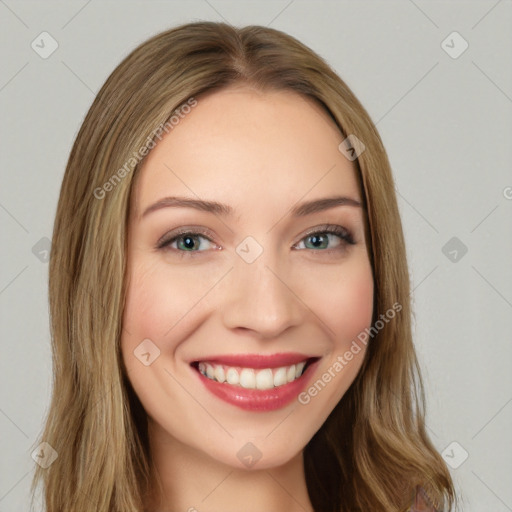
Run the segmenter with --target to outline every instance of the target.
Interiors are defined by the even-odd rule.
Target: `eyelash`
[[[355,241],[349,231],[343,227],[338,225],[324,225],[305,234],[299,243],[308,238],[318,235],[332,234],[338,236],[341,240],[341,246],[331,249],[309,249],[310,251],[331,254],[337,252],[341,252],[345,250],[347,245],[355,245]],[[161,250],[168,250],[177,253],[182,257],[189,256],[194,257],[199,253],[206,251],[184,251],[168,247],[173,243],[186,235],[190,235],[194,237],[198,235],[204,238],[210,242],[214,243],[208,235],[209,232],[199,229],[195,230],[187,229],[182,230],[171,234],[171,239],[168,234],[161,238],[157,243],[156,249]]]

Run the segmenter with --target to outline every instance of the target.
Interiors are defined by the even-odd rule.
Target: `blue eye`
[[[156,246],[160,249],[168,248],[175,251],[184,253],[191,252],[204,252],[198,250],[204,246],[200,241],[201,239],[206,240],[211,243],[214,243],[209,238],[199,233],[188,231],[187,232],[183,232],[169,239],[165,239]],[[172,246],[176,244],[176,248]]]
[[[312,249],[321,249],[321,251],[342,250],[346,244],[352,245],[356,244],[351,234],[344,228],[341,226],[334,225],[330,226],[327,226],[321,229],[313,231],[301,240],[311,240],[311,244],[313,245]],[[324,246],[331,241],[335,236],[340,240],[334,248]]]
[[[355,242],[350,232],[341,226],[335,225],[326,225],[307,234],[299,243],[294,246],[296,249],[300,244],[304,245],[298,249],[309,249],[315,252],[322,252],[343,251],[347,245],[354,245]],[[202,241],[203,240],[215,246],[214,242],[204,233],[188,230],[184,230],[176,234],[171,233],[170,237],[164,237],[157,243],[157,249],[168,250],[178,253],[182,256],[189,254],[194,257],[196,253],[203,252],[208,249]],[[328,246],[336,242],[336,237],[339,241],[332,247]],[[302,243],[305,241],[310,241],[309,245]]]

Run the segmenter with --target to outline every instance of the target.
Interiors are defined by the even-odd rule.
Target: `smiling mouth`
[[[298,379],[303,375],[309,365],[320,359],[316,357],[312,357],[300,362],[294,364],[273,368],[255,368],[236,366],[230,366],[207,361],[197,361],[191,364],[194,368],[206,378],[228,386],[232,386],[246,389],[267,390],[281,387]]]

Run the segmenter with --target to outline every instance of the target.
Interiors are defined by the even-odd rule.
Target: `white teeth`
[[[219,365],[215,365],[214,370],[214,376],[217,381],[223,383],[226,379],[225,372],[223,367]]]
[[[271,369],[265,369],[259,371],[256,375],[256,388],[261,390],[270,389],[274,387],[273,375]]]
[[[210,379],[215,380],[221,383],[226,383],[232,385],[240,386],[247,389],[254,389],[265,390],[284,385],[293,381],[301,376],[305,367],[306,361],[292,365],[273,369],[268,368],[259,370],[250,368],[235,368],[201,361],[198,365],[199,372]]]
[[[254,370],[245,368],[241,371],[240,376],[240,386],[241,386],[248,389],[255,389],[256,387],[256,379],[255,375]]]
[[[305,362],[301,362],[301,363],[296,364],[295,378],[298,378],[302,373],[306,363]]]
[[[287,383],[286,372],[286,367],[282,367],[278,369],[277,370],[274,375],[274,386],[279,386],[283,385]]]
[[[226,379],[228,383],[229,384],[234,385],[238,385],[239,383],[239,375],[236,369],[232,368],[229,368],[226,374]]]
[[[207,363],[206,364],[206,374],[208,378],[213,379],[214,377],[214,370],[213,366]]]
[[[292,382],[294,379],[295,381],[295,369],[296,371],[295,365],[291,365],[287,370],[287,382]]]

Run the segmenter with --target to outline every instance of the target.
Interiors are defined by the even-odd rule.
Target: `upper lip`
[[[317,358],[318,356],[296,353],[277,353],[268,355],[260,354],[241,354],[215,355],[196,359],[191,363],[208,362],[216,364],[237,367],[243,367],[259,369],[284,367],[305,361],[313,358]]]

